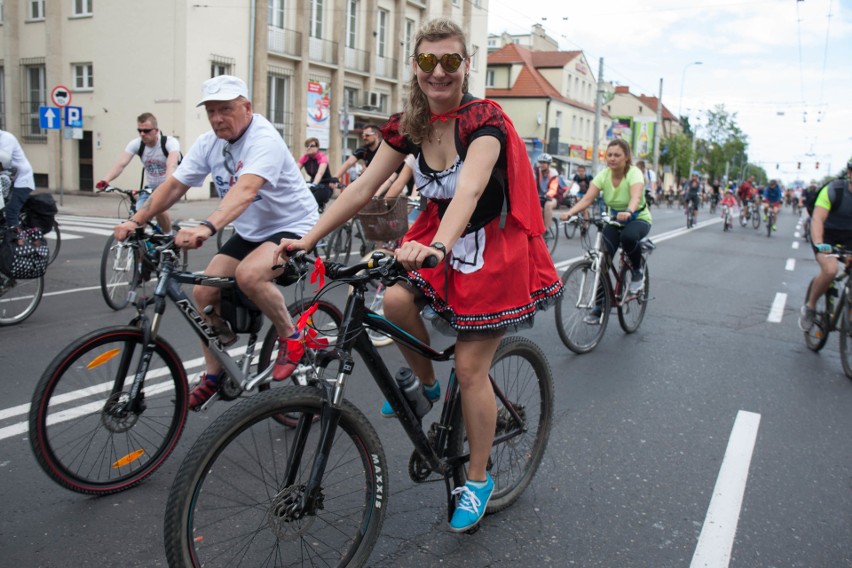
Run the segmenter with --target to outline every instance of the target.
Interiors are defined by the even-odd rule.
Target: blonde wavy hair
[[[431,114],[427,98],[420,88],[415,71],[410,79],[408,99],[405,103],[401,119],[400,128],[401,133],[406,136],[416,145],[420,145],[431,136],[432,130]],[[424,41],[434,42],[449,38],[458,38],[462,46],[462,55],[466,61],[468,56],[466,37],[461,27],[451,20],[446,18],[438,18],[425,23],[416,34],[413,58],[419,53],[420,44]],[[462,93],[468,93],[469,79],[466,73],[462,86]]]

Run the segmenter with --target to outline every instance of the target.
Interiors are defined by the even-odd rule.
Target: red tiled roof
[[[563,67],[577,57],[582,54],[582,51],[531,51],[533,65],[537,68],[546,68]]]
[[[646,106],[655,111],[657,110],[659,99],[655,97],[643,95],[639,95],[637,98]],[[662,120],[677,120],[677,117],[666,108],[663,103],[662,112]]]

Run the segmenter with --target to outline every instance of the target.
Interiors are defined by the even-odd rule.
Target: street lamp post
[[[682,111],[683,95],[685,80],[685,74],[688,67],[695,65],[701,65],[704,63],[700,61],[695,61],[686,64],[682,71],[682,77],[678,113],[678,121],[682,128]],[[674,165],[675,183],[677,186],[678,182],[677,157],[676,155]],[[693,131],[693,138],[695,134]],[[691,167],[690,172],[691,174]]]

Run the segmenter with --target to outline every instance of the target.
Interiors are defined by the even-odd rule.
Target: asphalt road
[[[546,350],[555,378],[556,395],[553,428],[545,459],[531,486],[511,509],[486,518],[474,535],[456,535],[447,531],[444,484],[415,485],[405,472],[411,448],[395,421],[380,418],[378,389],[358,370],[348,394],[377,427],[391,465],[389,512],[369,565],[376,567],[519,567],[523,566],[638,567],[852,567],[852,383],[842,372],[835,334],[819,355],[807,350],[796,322],[797,311],[816,266],[808,247],[796,235],[796,219],[785,209],[774,235],[737,226],[729,234],[703,209],[698,229],[682,232],[682,212],[656,209],[652,235],[659,246],[650,259],[652,301],[640,331],[625,336],[613,316],[600,346],[581,357],[565,349],[555,332],[553,310],[541,314],[528,335]],[[0,328],[0,365],[5,393],[0,410],[0,488],[4,513],[0,519],[0,567],[166,566],[161,534],[165,500],[175,472],[191,444],[228,403],[220,403],[204,414],[193,413],[177,450],[156,475],[141,486],[118,495],[98,499],[68,492],[46,477],[31,454],[26,427],[27,410],[35,384],[50,360],[71,340],[95,328],[128,322],[131,311],[113,312],[102,301],[96,276],[107,223],[61,216],[64,239],[59,259],[48,271],[46,295],[34,316],[16,327]],[[199,356],[198,346],[171,308],[161,332],[189,362]],[[555,257],[559,268],[581,253],[577,242],[561,240]],[[402,364],[393,347],[382,348],[391,370]],[[192,260],[192,268],[202,268],[211,252],[202,249]]]

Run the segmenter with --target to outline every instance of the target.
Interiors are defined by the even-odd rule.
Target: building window
[[[472,49],[470,57],[471,63],[471,71],[477,71],[478,69],[479,49],[477,45],[472,45]]]
[[[346,47],[355,49],[357,46],[357,22],[358,4],[359,0],[350,0],[347,4],[346,37]]]
[[[93,0],[73,0],[73,10],[72,12],[73,16],[92,16],[92,4]]]
[[[45,16],[44,0],[30,0],[29,5],[29,20],[44,20]]]
[[[311,0],[311,7],[310,37],[321,38],[323,37],[323,0]]]
[[[379,57],[386,57],[387,41],[387,28],[388,16],[389,14],[387,10],[380,9],[378,13],[377,32],[378,30],[377,47],[377,53]]]
[[[487,70],[486,72],[486,76],[485,83],[486,87],[493,88],[495,79],[495,74],[494,70]]]
[[[235,64],[235,59],[219,55],[211,54],[211,71],[210,78],[222,75],[231,75]]]
[[[344,87],[344,95],[348,109],[352,109],[354,107],[360,107],[359,98],[359,90],[356,88],[348,87]]]
[[[23,64],[23,83],[24,91],[22,99],[21,130],[24,138],[30,140],[46,140],[46,132],[40,128],[39,106],[47,106],[47,97],[45,75],[45,63],[37,64]]]
[[[290,81],[291,77],[287,73],[283,72],[271,72],[268,76],[268,94],[267,111],[266,116],[286,141],[291,130],[292,117],[292,113],[287,110],[290,108]]]
[[[283,29],[284,27],[284,19],[285,11],[284,0],[269,0],[268,15],[268,26]]]
[[[404,42],[404,54],[406,61],[414,54],[413,41],[415,30],[415,22],[410,19],[405,19]]]
[[[71,65],[74,79],[74,86],[75,90],[92,90],[94,86],[93,81],[93,63],[76,63]]]

